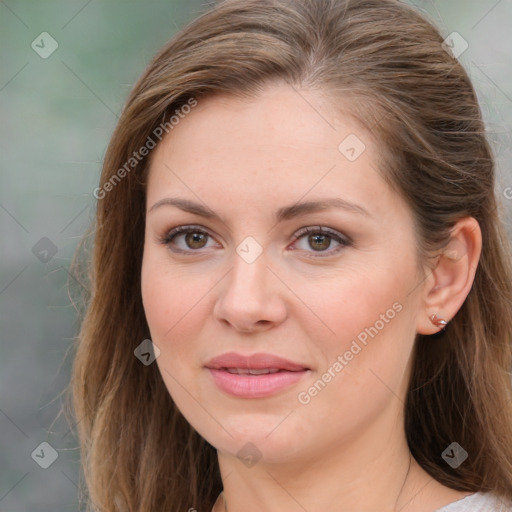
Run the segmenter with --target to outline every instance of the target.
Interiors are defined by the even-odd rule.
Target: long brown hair
[[[220,93],[252,97],[267,83],[277,81],[329,93],[335,108],[337,99],[350,94],[358,108],[354,113],[373,133],[385,152],[380,170],[414,212],[420,258],[444,246],[456,221],[470,215],[480,223],[484,243],[473,286],[463,305],[447,329],[437,336],[417,335],[412,373],[405,409],[405,428],[410,450],[420,465],[435,479],[453,489],[468,491],[493,491],[503,498],[512,498],[512,394],[510,372],[512,365],[512,274],[509,248],[495,192],[495,169],[476,95],[463,66],[442,47],[443,39],[435,27],[412,8],[396,0],[227,0],[214,6],[183,29],[157,54],[132,90],[108,147],[98,190],[96,221],[76,253],[80,256],[93,238],[92,264],[88,272],[90,292],[76,350],[71,387],[90,510],[119,511],[210,510],[222,487],[216,450],[196,433],[176,408],[154,363],[145,367],[134,355],[134,350],[149,334],[141,298],[140,281],[145,219],[145,187],[149,157],[130,160],[164,124],[169,132],[171,116],[189,102]],[[467,461],[453,470],[440,455],[455,440],[469,453]]]

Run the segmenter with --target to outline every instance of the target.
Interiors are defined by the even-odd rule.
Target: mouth
[[[303,370],[291,371],[275,369],[242,369],[236,368],[214,369],[208,369],[208,370],[217,388],[224,393],[239,398],[264,398],[276,395],[290,388],[308,375],[310,370]]]
[[[310,368],[302,364],[290,361],[271,354],[256,354],[245,356],[234,353],[228,353],[212,359],[205,367],[209,372],[214,382],[219,389],[226,394],[240,398],[260,398],[267,397],[277,394],[293,385],[310,373]]]
[[[297,371],[310,370],[307,366],[303,364],[289,360],[273,354],[263,353],[259,353],[247,355],[240,354],[233,352],[229,352],[216,357],[210,360],[205,366],[212,369],[231,371],[232,373],[247,372],[257,372],[261,370],[265,373],[275,373],[281,371]]]
[[[228,372],[232,374],[245,375],[261,375],[272,374],[284,371],[289,371],[277,368],[266,368],[260,369],[248,368],[250,369],[242,368],[219,368],[219,370]]]

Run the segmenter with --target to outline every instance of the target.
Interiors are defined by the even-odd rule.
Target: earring
[[[448,322],[443,319],[439,318],[438,318],[437,314],[433,314],[430,319],[433,324],[438,327],[442,327],[443,331],[445,329],[448,323]]]

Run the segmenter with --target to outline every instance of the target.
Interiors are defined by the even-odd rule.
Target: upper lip
[[[248,355],[243,355],[233,352],[229,352],[213,358],[205,366],[211,369],[225,369],[229,368],[252,369],[277,369],[289,371],[299,371],[308,370],[309,368],[302,364],[293,362],[272,354],[264,353],[259,353]]]

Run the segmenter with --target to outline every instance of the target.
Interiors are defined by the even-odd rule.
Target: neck
[[[406,512],[423,510],[418,504],[418,496],[429,487],[436,484],[411,457],[403,432],[397,428],[402,436],[395,435],[394,439],[383,439],[372,432],[362,435],[348,446],[330,447],[323,453],[316,453],[293,461],[268,463],[262,459],[250,468],[243,465],[239,459],[219,451],[219,464],[224,486],[223,500],[219,500],[220,506],[214,508],[215,512],[223,512],[225,505],[228,512],[298,512],[318,510],[332,510],[338,512],[348,512],[378,510],[382,512]]]

